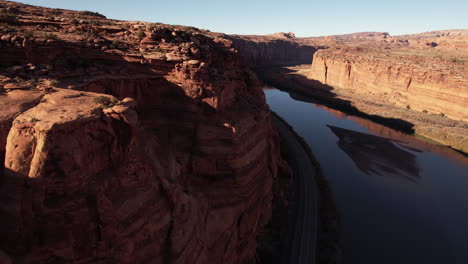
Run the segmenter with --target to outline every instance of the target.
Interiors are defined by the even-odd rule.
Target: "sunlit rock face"
[[[466,68],[461,71],[457,68],[463,67],[456,63],[435,58],[416,57],[411,60],[385,54],[385,50],[379,52],[369,49],[338,48],[317,51],[314,56],[309,77],[330,86],[376,93],[395,95],[397,99],[393,104],[403,107],[409,107],[414,110],[442,114],[451,118],[468,121],[468,117],[466,109],[468,105],[468,82],[466,78]]]

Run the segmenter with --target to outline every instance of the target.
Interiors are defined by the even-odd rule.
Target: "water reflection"
[[[369,132],[373,134],[378,135],[396,140],[403,144],[402,146],[408,149],[419,152],[425,151],[426,152],[431,152],[439,154],[448,157],[466,165],[468,165],[468,159],[462,154],[449,148],[442,145],[436,142],[431,142],[423,140],[418,139],[413,135],[406,134],[393,129],[373,122],[359,117],[353,116],[348,115],[338,110],[333,109],[325,106],[313,103],[313,107],[321,108],[326,110],[334,116],[341,119],[347,119],[352,120],[358,124],[366,128]]]
[[[412,135],[406,134],[385,126],[376,123],[366,119],[355,116],[345,114],[345,113],[317,103],[317,101],[311,98],[296,92],[286,92],[293,100],[304,102],[311,103],[313,107],[324,109],[339,119],[349,119],[366,128],[369,132],[396,140],[400,141],[401,145],[406,148],[413,151],[422,152],[420,151],[432,152],[443,155],[462,163],[468,166],[468,159],[462,154],[435,142],[429,142],[417,139]]]
[[[419,168],[416,160],[416,156],[409,152],[395,145],[397,141],[364,133],[354,131],[329,125],[327,125],[331,130],[339,139],[337,143],[340,149],[344,151],[353,161],[358,168],[367,174],[375,174],[385,176],[392,176],[404,179],[417,183],[420,179]]]
[[[314,101],[296,94],[289,94],[276,90],[266,90],[265,95],[270,108],[283,117],[308,144],[322,167],[323,173],[329,182],[340,214],[342,227],[344,263],[377,263],[381,264],[394,263],[404,264],[421,263],[435,264],[444,263],[468,263],[468,229],[466,223],[468,219],[468,198],[466,191],[468,187],[468,159],[461,154],[443,146],[431,144],[411,136],[357,117],[313,103]]]

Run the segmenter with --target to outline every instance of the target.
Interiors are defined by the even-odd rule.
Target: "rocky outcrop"
[[[282,32],[279,32],[269,35],[270,36],[278,38],[292,39],[296,38],[295,34],[292,32],[286,32],[288,33]]]
[[[246,263],[255,256],[256,236],[271,217],[272,183],[287,169],[280,157],[278,139],[258,81],[230,47],[197,29],[155,24],[108,21],[99,16],[94,24],[78,20],[83,14],[79,12],[47,9],[1,1],[1,5],[16,15],[16,25],[2,30],[1,34],[10,36],[1,41],[2,64],[18,64],[1,69],[0,106],[0,152],[3,164],[0,182],[0,259],[21,263]],[[26,37],[18,28],[42,30],[43,15],[54,11],[60,26],[53,39],[43,40],[40,31]],[[101,34],[102,28],[119,27],[111,33]],[[87,29],[93,34],[85,37],[77,33]],[[30,44],[18,46],[19,40]]]
[[[439,113],[454,119],[468,120],[466,109],[468,102],[468,81],[465,75],[450,69],[448,64],[444,67],[437,67],[437,63],[441,63],[439,59],[421,61],[418,57],[407,60],[390,55],[378,54],[374,51],[360,48],[335,48],[337,49],[322,50],[315,53],[309,77],[329,86],[397,95],[392,103],[419,111]],[[423,65],[429,62],[432,66]]]
[[[3,178],[4,170],[5,150],[7,139],[8,134],[11,128],[14,118],[20,113],[30,108],[37,104],[42,96],[40,92],[30,91],[15,90],[7,94],[0,94],[1,109],[0,116],[0,180]]]

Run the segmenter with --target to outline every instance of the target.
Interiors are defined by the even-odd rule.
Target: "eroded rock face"
[[[7,137],[12,125],[14,118],[20,113],[38,104],[43,94],[35,91],[28,91],[16,90],[6,94],[0,94],[1,109],[0,114],[0,180],[3,178],[4,168],[5,149],[7,140]]]
[[[315,45],[309,44],[295,38],[294,33],[276,33],[276,34],[264,36],[228,36],[227,38],[232,41],[232,45],[251,65],[258,66],[286,65],[309,64],[311,61],[313,55],[317,49]]]
[[[416,110],[434,113],[441,113],[454,119],[468,120],[466,108],[468,104],[468,82],[466,75],[451,71],[446,67],[437,67],[437,63],[441,64],[440,60],[434,59],[427,59],[423,61],[413,57],[413,61],[379,54],[372,50],[365,49],[337,48],[336,49],[322,50],[315,53],[309,77],[327,85],[357,90],[398,94],[401,102],[396,101],[395,104]]]
[[[141,23],[117,22],[113,25],[70,21],[88,15],[107,23],[100,15],[60,10],[62,18],[52,24],[60,28],[55,39],[44,41],[35,39],[24,47],[4,41],[0,49],[5,63],[20,62],[20,67],[0,71],[2,78],[0,100],[0,152],[3,166],[0,181],[0,258],[17,263],[246,263],[255,256],[257,234],[270,219],[273,181],[282,173],[288,171],[279,154],[278,137],[271,123],[270,113],[257,80],[227,43],[216,40],[199,30]],[[52,10],[1,1],[2,6],[11,6],[10,13],[16,12],[16,26],[33,27],[44,24],[44,15]],[[76,31],[93,29],[99,37],[83,40]],[[7,29],[10,36],[23,34],[13,27]]]

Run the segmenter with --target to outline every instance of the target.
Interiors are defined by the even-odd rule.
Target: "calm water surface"
[[[310,103],[301,98],[275,89],[265,89],[266,99],[271,108],[291,125],[297,133],[306,140],[321,165],[324,174],[331,186],[340,215],[343,232],[343,243],[344,263],[393,263],[438,263],[457,264],[468,263],[468,159],[459,153],[448,148],[428,143],[413,137],[360,118],[349,116],[341,112]]]

